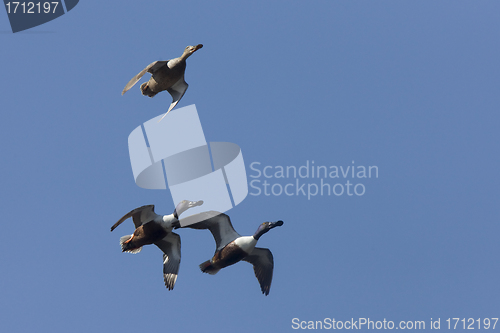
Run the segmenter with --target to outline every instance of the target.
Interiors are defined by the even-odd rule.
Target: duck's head
[[[191,55],[199,49],[200,49],[204,46],[201,44],[199,44],[195,46],[187,46],[184,51],[183,54],[183,58],[185,59]]]
[[[179,219],[179,215],[183,213],[185,211],[191,208],[202,205],[203,203],[203,201],[202,200],[198,201],[193,201],[183,200],[178,204],[174,210],[174,212],[173,214],[176,219]]]
[[[278,227],[276,226],[281,226],[283,225],[283,221],[280,220],[276,222],[265,222],[260,225],[253,237],[258,240],[260,237],[261,236],[273,228]]]

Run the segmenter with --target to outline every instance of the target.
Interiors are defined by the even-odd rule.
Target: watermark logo
[[[314,161],[306,160],[304,164],[299,166],[292,165],[286,166],[276,165],[278,166],[264,166],[259,162],[251,162],[250,167],[252,172],[248,177],[253,178],[249,183],[251,190],[249,194],[253,196],[265,195],[266,196],[304,196],[310,201],[312,197],[319,196],[363,196],[366,192],[366,187],[365,182],[370,179],[379,177],[379,173],[378,166],[373,166],[356,165],[354,161],[349,165],[316,165]]]
[[[136,183],[139,187],[147,189],[166,189],[168,185],[175,206],[181,200],[204,200],[203,206],[193,208],[188,211],[191,215],[210,210],[225,212],[242,202],[248,194],[248,187],[246,173],[242,153],[238,145],[227,142],[211,142],[207,144],[195,105],[190,105],[169,113],[161,122],[157,122],[163,115],[158,116],[146,122],[132,131],[128,139],[129,152],[133,174]],[[193,219],[188,220],[184,219],[179,222],[184,226],[200,221]]]
[[[78,4],[79,0],[40,1],[12,1],[4,0],[4,3],[13,33],[29,29],[40,25],[55,19],[63,15],[71,10]]]

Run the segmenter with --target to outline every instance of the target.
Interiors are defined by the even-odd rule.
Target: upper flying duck
[[[160,120],[173,109],[183,96],[189,85],[184,81],[184,75],[186,67],[186,59],[196,51],[204,46],[201,44],[194,46],[187,46],[180,57],[165,61],[156,61],[152,63],[130,80],[122,91],[122,95],[134,86],[146,72],[152,73],[152,75],[148,82],[143,83],[140,87],[142,94],[151,97],[162,91],[167,90],[171,95],[173,100],[168,110]]]
[[[120,244],[123,252],[138,253],[142,250],[142,246],[150,244],[155,244],[164,252],[163,261],[164,265],[163,270],[165,286],[170,290],[173,290],[177,277],[181,256],[180,248],[181,244],[179,235],[172,232],[173,224],[178,221],[179,215],[188,209],[203,204],[203,201],[190,201],[184,200],[177,205],[172,215],[159,215],[154,212],[154,205],[146,205],[135,209],[126,214],[111,227],[111,232],[122,223],[122,222],[131,217],[136,228],[132,235],[126,235],[120,238]]]
[[[253,266],[255,275],[259,282],[263,294],[268,295],[270,290],[272,279],[274,262],[272,254],[270,250],[266,248],[259,248],[255,246],[260,237],[275,227],[283,225],[283,221],[271,222],[263,222],[253,236],[240,236],[234,229],[228,215],[213,211],[209,211],[189,217],[183,221],[190,219],[194,219],[201,222],[190,224],[184,227],[196,229],[209,229],[213,236],[216,242],[216,250],[212,259],[206,261],[199,265],[203,273],[216,274],[220,269],[234,264],[242,260],[251,263]],[[174,222],[175,228],[181,227],[179,222]]]

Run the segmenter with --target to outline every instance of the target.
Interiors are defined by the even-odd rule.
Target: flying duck
[[[187,46],[180,57],[165,61],[156,61],[152,63],[130,80],[122,91],[122,95],[134,86],[146,72],[152,73],[152,75],[148,82],[143,83],[140,87],[142,94],[153,98],[159,92],[166,90],[171,94],[173,100],[167,112],[163,116],[160,121],[173,109],[183,96],[189,85],[184,81],[184,75],[186,67],[186,59],[203,46],[201,43],[195,46]]]
[[[115,223],[111,228],[111,232],[124,221],[131,217],[136,228],[132,235],[126,235],[120,238],[120,244],[123,252],[138,253],[142,250],[142,246],[150,244],[156,244],[163,252],[163,270],[165,286],[170,290],[174,288],[179,268],[181,256],[180,247],[181,247],[180,236],[172,231],[174,222],[178,221],[179,215],[188,209],[203,204],[203,201],[190,201],[184,200],[177,205],[172,215],[159,215],[154,212],[154,205],[146,205],[135,209],[126,214]]]
[[[196,229],[209,229],[215,239],[216,245],[216,250],[212,259],[206,261],[199,265],[202,272],[214,275],[221,269],[234,264],[242,260],[251,263],[253,266],[255,275],[259,282],[263,294],[268,295],[270,290],[273,272],[273,257],[271,251],[266,248],[260,248],[255,246],[260,237],[275,227],[283,225],[283,221],[271,222],[265,222],[260,225],[254,235],[250,236],[242,236],[235,231],[228,215],[214,211],[210,211],[188,217],[186,220],[193,218],[199,221],[205,216],[207,218],[200,222],[190,224],[184,227]],[[181,227],[179,221],[173,223],[176,229]]]

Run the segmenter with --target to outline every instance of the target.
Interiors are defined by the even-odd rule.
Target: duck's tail
[[[144,82],[140,87],[142,94],[150,97],[154,97],[157,93],[153,92],[150,88],[149,89],[148,82]]]
[[[199,266],[202,272],[214,275],[220,270],[220,268],[216,268],[212,265],[210,260],[208,260],[199,265]]]
[[[127,252],[135,254],[140,252],[142,250],[142,246],[137,248],[138,247],[134,247],[133,243],[128,241],[132,238],[132,235],[125,235],[120,238],[120,243],[122,250],[122,252]]]

